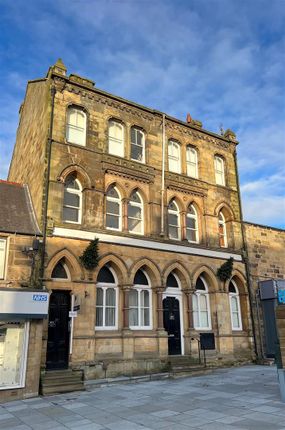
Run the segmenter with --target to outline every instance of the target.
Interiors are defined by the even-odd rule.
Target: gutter
[[[164,228],[165,230],[164,223],[164,204],[165,184],[165,114],[162,114],[162,170],[161,189],[161,230],[160,235],[164,237]]]

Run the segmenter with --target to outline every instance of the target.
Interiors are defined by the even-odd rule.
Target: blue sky
[[[185,119],[187,111],[194,118],[201,120],[205,128],[218,133],[221,123],[224,129],[231,128],[236,132],[239,142],[238,151],[244,214],[245,220],[285,228],[285,141],[285,0],[279,0],[152,0],[51,0],[47,1],[37,0],[0,0],[0,84],[2,107],[0,114],[0,177],[6,178],[16,134],[19,107],[23,99],[27,80],[45,76],[49,65],[54,64],[58,57],[62,57],[70,73],[77,73],[93,79],[98,87],[141,104],[161,110],[180,119]]]

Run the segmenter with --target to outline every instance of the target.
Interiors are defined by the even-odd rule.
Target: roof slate
[[[29,193],[28,186],[26,185],[0,180],[0,232],[16,233],[34,235],[40,235],[41,233],[38,226]]]

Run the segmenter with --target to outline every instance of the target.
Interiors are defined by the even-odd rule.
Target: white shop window
[[[0,279],[4,279],[5,275],[6,256],[6,254],[7,242],[5,238],[0,238]]]
[[[26,369],[29,332],[29,322],[14,322],[0,321],[0,389],[7,389],[20,388],[25,386]]]

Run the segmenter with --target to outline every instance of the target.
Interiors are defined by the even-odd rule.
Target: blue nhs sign
[[[48,295],[44,294],[33,294],[33,301],[45,301],[43,302],[47,301],[48,297]]]

